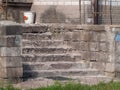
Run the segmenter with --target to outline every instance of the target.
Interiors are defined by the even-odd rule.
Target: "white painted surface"
[[[33,12],[24,12],[24,17],[28,18],[27,19],[23,21],[27,24],[31,24],[34,23],[35,13]]]

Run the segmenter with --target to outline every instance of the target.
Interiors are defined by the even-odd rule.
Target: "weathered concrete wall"
[[[33,3],[33,7],[32,5],[31,11],[35,11],[37,13],[36,22],[40,23],[38,22],[47,23],[45,22],[50,23],[79,23],[80,19],[79,21],[80,14],[79,16],[79,6],[73,5],[72,6],[70,5],[64,6],[66,5],[56,5],[58,6],[54,5],[34,5]],[[51,12],[51,11],[48,10],[55,10]],[[49,13],[50,12],[52,13]]]

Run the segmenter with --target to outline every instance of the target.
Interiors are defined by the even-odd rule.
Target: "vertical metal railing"
[[[93,20],[93,24],[113,24],[113,16],[111,15],[113,15],[112,11],[113,13],[112,4],[112,0],[107,1],[109,0],[90,0],[91,2],[91,11]],[[89,13],[86,13],[86,10],[80,10],[83,8],[84,9],[86,9],[85,1],[87,0],[80,0],[79,1],[80,6],[79,4],[80,19],[80,24],[86,24],[86,20],[85,22],[86,18],[87,15],[85,15]],[[83,11],[82,13],[80,12]],[[81,21],[82,18],[82,23]],[[80,2],[82,1],[82,3]],[[80,7],[82,6],[82,8]]]

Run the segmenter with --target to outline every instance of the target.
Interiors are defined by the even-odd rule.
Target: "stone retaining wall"
[[[71,51],[68,53],[79,54],[81,55],[77,57],[74,58],[78,61],[82,61],[81,60],[84,62],[89,63],[91,69],[92,68],[98,69],[98,70],[103,72],[103,74],[114,77],[115,75],[115,58],[114,54],[115,52],[114,50],[115,46],[114,42],[115,44],[114,36],[115,38],[115,32],[111,30],[117,30],[114,28],[111,27],[113,26],[105,26],[99,25],[101,26],[93,25],[67,25],[59,24],[61,25],[55,24],[51,24],[53,25],[44,25],[38,26],[40,25],[33,26],[35,25],[28,26],[26,25],[23,31],[23,33],[46,33],[44,32],[52,33],[52,38],[50,39],[58,39],[63,40],[65,45],[70,47],[74,50],[71,52]],[[29,34],[27,38],[28,38],[32,40],[32,38],[37,39],[39,38],[37,36],[33,37],[30,37]]]
[[[30,54],[35,55],[36,53],[39,54],[46,52],[47,49],[45,50],[41,48],[42,51],[39,51],[37,48],[33,47],[36,43],[32,43],[30,48],[29,50],[34,50],[32,51],[25,51],[26,48],[28,48],[28,47],[24,47],[24,44],[20,44],[22,43],[21,41],[25,38],[29,39],[30,41],[35,40],[39,40],[39,41],[43,39],[48,40],[46,39],[53,40],[61,40],[63,44],[64,48],[63,50],[61,47],[60,51],[58,48],[58,52],[57,51],[57,49],[53,51],[48,51],[47,54],[51,53],[62,53],[68,52],[66,54],[71,56],[71,59],[75,62],[79,61],[82,62],[86,63],[88,65],[89,63],[89,68],[94,69],[96,69],[104,75],[110,76],[113,77],[119,77],[120,70],[119,69],[120,66],[119,61],[119,41],[120,41],[119,37],[120,27],[118,26],[111,26],[83,25],[75,25],[65,24],[67,25],[61,24],[41,24],[31,25],[33,24],[28,25],[22,24],[18,24],[11,22],[0,22],[0,32],[1,36],[0,41],[0,70],[2,73],[0,74],[0,78],[3,79],[11,79],[20,78],[23,76],[22,61],[27,60],[29,59],[28,58],[21,58],[26,54]],[[71,48],[67,50],[66,46],[67,47]],[[21,33],[23,33],[22,38],[21,37]],[[49,36],[45,36],[45,32],[47,35]],[[44,35],[40,37],[39,38],[40,35]],[[67,57],[65,59],[69,60]],[[29,58],[31,60],[33,59]],[[26,34],[25,36],[23,35]]]
[[[0,73],[1,71],[0,76],[0,80],[3,80],[0,82],[3,83],[2,81],[13,82],[11,83],[15,82],[14,83],[21,81],[21,78],[23,74],[22,62],[21,51],[21,40],[22,28],[19,24],[9,21],[4,21],[0,22]]]

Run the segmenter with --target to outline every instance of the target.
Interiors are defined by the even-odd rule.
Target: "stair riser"
[[[41,34],[42,35],[38,34],[23,34],[22,37],[23,40],[51,40],[52,36],[51,35],[47,35]]]
[[[96,71],[77,71],[65,72],[61,72],[57,71],[55,72],[24,72],[24,77],[27,77],[25,78],[30,77],[48,77],[61,76],[83,76],[94,75],[98,75],[103,73]]]
[[[38,25],[40,26],[36,25],[34,26],[28,25],[30,26],[24,26],[23,34],[24,33],[40,33],[38,34],[43,33],[44,33],[48,32],[48,28],[50,27],[46,26],[42,26]],[[29,0],[29,1],[30,1],[31,0]]]
[[[69,53],[75,51],[74,49],[70,49],[58,48],[23,48],[22,50],[22,54],[33,54],[31,55],[35,54],[33,55],[38,54],[61,54],[66,53],[64,54]]]
[[[63,41],[31,41],[33,42],[27,41],[23,41],[22,43],[23,47],[43,47],[41,48],[50,47],[62,47],[64,45]]]
[[[56,34],[49,32],[51,33],[47,32],[50,34],[44,34],[46,33],[42,34],[38,34],[28,33],[25,34],[25,32],[22,36],[24,40],[65,40],[63,39],[67,40],[69,39],[66,39],[66,38],[63,33]],[[71,39],[71,38],[70,37],[70,39]]]
[[[75,59],[73,57],[69,56],[64,56],[66,55],[61,56],[57,55],[59,56],[49,55],[51,56],[36,56],[32,57],[28,56],[23,56],[22,58],[23,62],[46,62],[50,61],[48,62],[59,61],[73,61],[74,63]]]
[[[47,64],[49,63],[45,63],[43,64],[42,62],[41,64],[33,65],[23,64],[23,69],[26,70],[51,70],[60,69],[58,70],[63,69],[84,69],[89,68],[89,64],[81,63],[59,63],[53,64],[51,63]]]

